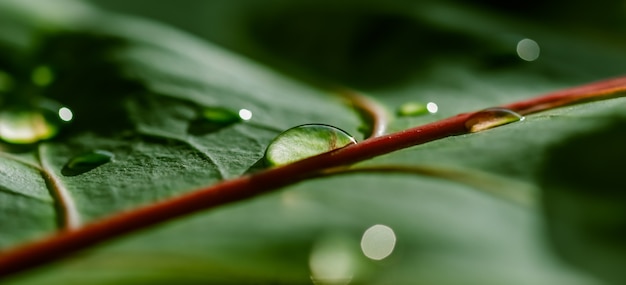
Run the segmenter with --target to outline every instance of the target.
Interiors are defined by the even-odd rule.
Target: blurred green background
[[[291,75],[316,81],[346,84],[370,88],[386,87],[400,82],[419,72],[424,72],[443,61],[455,60],[464,61],[471,59],[473,63],[487,70],[513,68],[525,63],[516,55],[516,44],[523,38],[542,40],[555,30],[562,36],[574,36],[581,39],[623,47],[626,39],[617,35],[624,34],[626,24],[626,5],[623,1],[611,0],[594,3],[587,1],[495,1],[491,0],[469,1],[410,1],[402,0],[380,1],[287,1],[283,0],[253,1],[246,0],[218,1],[185,0],[176,2],[164,0],[153,1],[93,0],[97,5],[116,11],[149,17],[175,26],[229,49],[275,67]],[[584,56],[584,46],[556,46],[548,39],[538,43],[544,50],[542,61],[564,60],[559,53],[577,53]],[[561,62],[565,69],[569,63]]]

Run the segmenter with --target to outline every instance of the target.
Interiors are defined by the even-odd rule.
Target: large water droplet
[[[268,147],[265,154],[266,162],[270,165],[283,165],[333,150],[341,148],[356,143],[356,140],[346,132],[338,128],[332,126],[320,124],[307,124],[292,128],[282,133],[273,140]]]
[[[523,116],[515,112],[508,109],[500,108],[490,108],[478,112],[474,114],[467,119],[465,123],[465,126],[468,131],[473,133],[482,131],[503,125],[515,122],[524,120]]]
[[[243,120],[249,120],[252,116],[252,112],[246,109],[242,109],[236,112],[229,109],[218,107],[209,107],[202,110],[199,118],[191,122],[188,129],[188,132],[194,135],[203,135],[217,131],[233,124],[241,122]]]
[[[361,248],[365,256],[373,260],[381,260],[387,258],[393,251],[395,247],[396,241],[396,236],[394,232],[390,227],[383,225],[378,224],[371,227],[367,229],[364,233],[362,237],[361,244]]]
[[[61,173],[66,176],[73,176],[81,174],[91,170],[110,161],[114,158],[114,154],[110,152],[103,150],[95,150],[83,153],[71,158],[63,168]]]
[[[31,75],[31,79],[34,84],[42,87],[46,86],[50,84],[54,81],[54,74],[51,68],[47,66],[43,65],[39,66],[34,69]]]

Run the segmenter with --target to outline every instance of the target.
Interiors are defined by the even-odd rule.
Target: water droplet
[[[0,139],[6,142],[16,144],[30,144],[53,137],[57,134],[58,130],[57,126],[51,124],[41,112],[32,110],[15,109],[13,110],[3,110],[0,114]]]
[[[208,120],[213,122],[220,123],[232,123],[239,122],[241,119],[239,115],[231,110],[225,108],[215,107],[210,107],[204,109],[202,113],[203,117]]]
[[[513,111],[507,109],[501,108],[490,108],[478,112],[469,117],[465,123],[466,128],[468,131],[473,133],[482,131],[503,125],[515,122],[524,120],[523,116]]]
[[[252,117],[252,112],[250,110],[246,109],[240,109],[238,115],[239,113],[239,116],[242,120],[247,121],[251,119]]]
[[[31,79],[32,81],[35,85],[43,87],[48,85],[54,81],[54,74],[51,68],[47,66],[43,65],[36,67],[33,71],[31,75]]]
[[[540,47],[537,42],[531,39],[526,38],[519,41],[516,49],[518,56],[522,59],[526,61],[532,61],[537,60],[540,54]]]
[[[246,118],[251,119],[252,113],[248,110],[242,108],[239,112],[235,112],[229,109],[218,107],[208,107],[201,111],[201,117],[191,122],[188,129],[188,132],[194,135],[203,135],[217,131],[236,123],[240,122]]]
[[[361,244],[361,248],[364,255],[369,258],[373,260],[381,260],[387,258],[393,251],[395,247],[396,241],[396,236],[393,230],[389,226],[377,224],[367,229],[364,233],[362,237]]]
[[[27,107],[21,106],[11,106],[0,111],[0,140],[13,144],[30,144],[51,138],[57,135],[62,127],[72,120],[73,115],[71,110],[54,101],[41,99],[38,103],[38,106]]]
[[[346,132],[338,128],[332,126],[320,124],[306,124],[289,129],[279,135],[271,142],[266,151],[265,156],[266,162],[270,165],[283,165],[333,150],[341,148],[356,143],[355,139]]]
[[[403,116],[417,116],[424,115],[430,113],[435,113],[438,111],[438,107],[436,103],[432,102],[425,104],[420,103],[416,102],[407,102],[399,107],[398,111],[398,115]]]
[[[400,106],[397,113],[401,116],[416,116],[423,115],[428,113],[428,110],[424,104],[415,102],[409,102]]]
[[[14,85],[14,81],[12,76],[6,72],[0,71],[0,92],[7,92],[12,90]]]
[[[114,154],[110,152],[103,150],[95,150],[83,153],[71,158],[63,168],[61,173],[66,176],[73,176],[81,174],[91,170],[110,161],[114,158]]]

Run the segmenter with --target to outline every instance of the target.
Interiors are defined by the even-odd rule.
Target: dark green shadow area
[[[549,153],[542,175],[542,186],[544,190],[543,205],[550,241],[559,254],[568,261],[585,269],[615,284],[624,284],[626,277],[623,270],[626,266],[626,182],[624,171],[626,156],[624,149],[626,142],[626,119],[619,118],[612,121],[605,127],[590,133],[573,137],[554,147]]]
[[[450,60],[467,61],[480,67],[490,69],[515,66],[521,63],[514,51],[507,49],[503,49],[494,42],[486,41],[447,27],[438,26],[423,20],[395,5],[367,5],[315,3],[310,2],[270,7],[256,11],[248,17],[247,27],[251,38],[263,50],[284,64],[298,67],[307,66],[299,72],[331,82],[337,82],[365,88],[380,88],[405,82],[417,74],[428,71],[443,59]]]
[[[107,133],[131,127],[123,102],[124,98],[144,90],[141,84],[124,78],[118,65],[113,58],[113,53],[127,45],[125,40],[112,37],[86,33],[65,33],[45,39],[36,58],[38,62],[48,65],[56,75],[56,81],[43,91],[45,96],[51,98],[69,106],[74,113],[75,119],[72,123],[70,131],[95,131]]]

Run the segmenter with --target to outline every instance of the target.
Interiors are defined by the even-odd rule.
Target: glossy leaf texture
[[[508,17],[503,10],[486,10],[451,1],[425,1],[421,4],[369,1],[358,9],[346,4],[307,1],[304,6],[271,0],[263,10],[244,0],[223,5],[224,16],[207,19],[207,32],[241,19],[231,30],[204,36],[281,69],[282,74],[181,31],[154,22],[105,12],[78,1],[12,1],[0,2],[0,20],[7,29],[0,29],[0,70],[12,76],[17,87],[0,94],[6,99],[32,92],[66,105],[73,111],[73,121],[55,137],[35,146],[4,145],[0,166],[0,250],[51,234],[63,223],[44,172],[57,179],[70,194],[83,223],[244,174],[262,162],[266,146],[283,131],[302,124],[327,124],[355,135],[365,121],[334,92],[289,78],[285,73],[312,82],[325,80],[368,88],[368,94],[392,111],[408,102],[435,102],[439,110],[434,114],[398,117],[389,126],[390,133],[464,112],[480,110],[562,88],[621,74],[626,63],[619,29],[605,31],[605,36],[543,25],[522,16]],[[402,172],[347,173],[305,181],[268,195],[180,219],[111,242],[8,280],[7,284],[49,284],[72,283],[97,284],[307,284],[313,282],[350,282],[354,284],[620,284],[614,269],[626,258],[619,242],[610,238],[623,228],[623,209],[615,201],[624,197],[608,190],[597,193],[592,183],[568,184],[574,163],[594,165],[594,137],[606,143],[619,139],[625,99],[618,98],[552,110],[527,116],[525,120],[416,146],[360,163],[354,167],[381,168],[387,166],[430,169],[431,176]],[[368,260],[359,245],[366,229],[378,224],[389,226],[397,238],[393,252],[383,260]],[[65,176],[62,169],[74,158],[97,149],[113,155],[114,159],[77,175]],[[28,88],[31,71],[42,64],[50,67],[55,79],[46,87]],[[529,37],[542,47],[538,60],[529,62],[516,55],[516,44]],[[319,276],[318,260],[325,257],[341,271]],[[601,176],[608,185],[617,185],[616,161]],[[306,33],[312,42],[291,46],[283,41]],[[317,15],[329,18],[320,29],[308,29]],[[249,121],[234,117],[243,108],[253,113]],[[606,206],[609,213],[581,213],[578,208],[600,209]],[[528,203],[512,202],[504,192],[524,197]],[[396,33],[367,33],[379,25]],[[602,148],[617,151],[618,145],[598,144]],[[584,259],[591,252],[597,252],[593,262]]]

